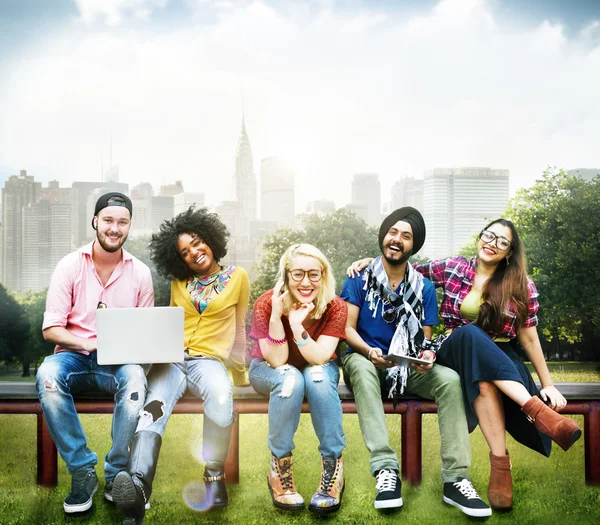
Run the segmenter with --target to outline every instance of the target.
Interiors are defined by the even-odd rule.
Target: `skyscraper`
[[[351,204],[348,208],[354,211],[366,221],[370,225],[378,225],[381,221],[381,192],[379,178],[377,174],[373,173],[354,174],[352,183]]]
[[[275,156],[261,159],[261,220],[270,222],[283,223],[290,225],[294,223],[295,209],[295,180],[294,173],[285,163],[282,158]]]
[[[257,183],[253,165],[253,157],[249,138],[245,126],[245,120],[243,116],[240,135],[238,139],[236,151],[236,160],[234,180],[235,186],[235,199],[238,204],[236,211],[236,218],[233,233],[237,238],[249,238],[250,234],[250,222],[257,220]]]
[[[34,181],[34,177],[27,175],[26,170],[21,170],[19,175],[9,176],[2,191],[2,221],[3,226],[2,267],[2,274],[0,280],[7,289],[14,290],[20,290],[22,285],[21,279],[22,275],[23,251],[25,245],[23,235],[23,209],[38,202],[41,197],[41,183]]]
[[[424,178],[423,213],[427,229],[426,241],[420,253],[431,258],[442,258],[454,255],[469,242],[472,237],[489,221],[501,217],[509,199],[509,170],[475,167],[464,167],[462,168],[441,168],[426,172]]]
[[[411,206],[423,213],[423,180],[412,177],[404,177],[395,182],[391,190],[391,194],[390,212],[399,208],[406,206]]]

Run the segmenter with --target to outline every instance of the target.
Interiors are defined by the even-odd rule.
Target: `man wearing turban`
[[[391,509],[403,506],[397,453],[390,447],[381,395],[383,390],[392,399],[405,392],[437,401],[441,440],[442,471],[441,475],[444,486],[444,501],[458,507],[467,515],[478,517],[491,516],[491,509],[478,496],[469,479],[468,469],[471,460],[468,430],[459,376],[455,371],[434,363],[436,346],[431,340],[433,328],[438,322],[436,296],[433,284],[412,268],[408,258],[420,250],[425,240],[426,228],[421,212],[411,207],[403,207],[391,213],[382,223],[379,232],[380,255],[356,277],[346,279],[341,295],[348,305],[347,337],[348,351],[342,359],[345,380],[353,391],[362,435],[370,454],[370,470],[376,481],[377,494],[374,505],[377,509]],[[427,363],[410,363],[406,358],[423,358]]]

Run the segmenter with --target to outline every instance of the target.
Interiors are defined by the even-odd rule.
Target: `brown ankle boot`
[[[268,475],[268,483],[272,498],[273,504],[278,508],[285,510],[303,510],[305,505],[302,496],[297,492],[293,478],[292,463],[292,456],[291,455],[278,459],[272,455],[271,458],[271,466]]]
[[[491,467],[489,484],[488,489],[488,497],[489,503],[493,508],[507,510],[512,508],[513,502],[512,482],[511,471],[511,463],[507,452],[507,456],[495,456],[490,451],[490,463]]]
[[[547,406],[537,397],[533,397],[523,405],[521,409],[540,432],[546,434],[564,450],[568,450],[580,437],[582,432],[576,422],[569,418],[562,416]]]

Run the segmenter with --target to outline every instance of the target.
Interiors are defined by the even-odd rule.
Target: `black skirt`
[[[443,343],[437,354],[437,362],[455,370],[460,376],[468,424],[471,433],[479,423],[473,407],[474,401],[479,395],[479,381],[509,380],[522,383],[532,396],[539,396],[539,391],[526,365],[508,342],[496,343],[480,328],[472,324],[467,324],[455,330]],[[550,456],[552,439],[538,431],[521,410],[519,405],[502,393],[506,429],[516,441],[546,456]]]

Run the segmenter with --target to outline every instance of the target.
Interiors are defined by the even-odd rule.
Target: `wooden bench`
[[[47,487],[54,487],[57,483],[57,451],[50,436],[33,383],[0,382],[0,414],[37,414],[37,483]],[[562,413],[584,415],[585,480],[587,484],[600,485],[600,383],[556,383],[557,387],[569,402]],[[387,414],[401,414],[401,461],[402,477],[407,483],[420,484],[422,474],[422,414],[438,413],[434,402],[414,397],[407,397],[399,401],[395,409],[390,401],[384,401],[384,409]],[[268,398],[255,392],[252,387],[234,387],[234,411],[238,414],[266,414],[268,410]],[[100,394],[86,398],[78,398],[75,404],[79,414],[111,414],[115,403],[110,397]],[[228,483],[239,483],[239,417],[234,425],[228,458],[225,467]],[[174,414],[203,414],[203,403],[195,397],[187,395],[175,406]],[[356,414],[356,407],[352,394],[342,382],[338,388],[344,413]],[[306,401],[303,405],[303,412],[309,412]]]

